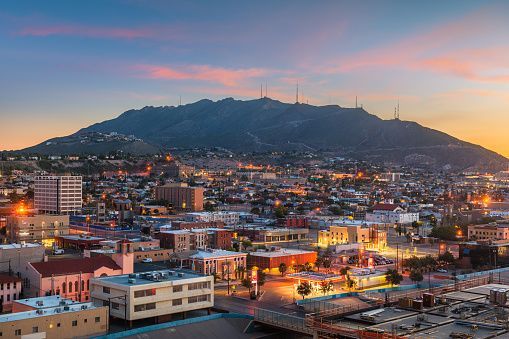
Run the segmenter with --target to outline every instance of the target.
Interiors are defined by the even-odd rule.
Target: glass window
[[[100,317],[95,317],[95,321],[96,323],[100,322]]]
[[[182,305],[182,299],[176,299],[172,300],[172,305],[175,306]]]
[[[77,320],[73,320],[72,322],[72,326],[74,327],[77,326]]]
[[[108,294],[110,294],[110,288],[108,287],[103,286],[103,293]]]
[[[173,293],[181,292],[183,289],[183,285],[176,285],[178,286],[173,286]]]

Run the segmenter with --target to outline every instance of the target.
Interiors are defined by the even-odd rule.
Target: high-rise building
[[[82,207],[82,176],[37,176],[35,179],[34,206],[40,213],[51,214],[75,214],[80,212]]]
[[[201,187],[190,187],[185,183],[174,183],[161,186],[156,188],[155,192],[156,200],[164,200],[172,204],[174,208],[178,209],[195,211],[199,211],[203,210],[203,195],[204,189]]]

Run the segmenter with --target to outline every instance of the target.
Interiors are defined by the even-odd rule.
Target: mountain
[[[329,150],[355,158],[414,165],[426,165],[458,169],[477,168],[497,168],[505,167],[508,160],[502,156],[484,148],[458,139],[439,131],[424,127],[414,122],[398,120],[383,120],[361,108],[346,108],[335,105],[317,106],[305,104],[289,104],[267,98],[245,101],[228,98],[216,102],[204,99],[191,104],[181,106],[149,107],[125,112],[116,118],[89,126],[66,138],[77,138],[94,133],[105,135],[115,133],[134,136],[153,150],[161,148],[178,147],[182,148],[219,146],[235,151],[306,150],[312,151]],[[23,151],[47,153],[43,143]],[[58,144],[61,138],[49,140]],[[51,152],[57,152],[59,148],[54,148]]]

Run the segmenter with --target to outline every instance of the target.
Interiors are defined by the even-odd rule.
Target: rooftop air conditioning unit
[[[184,273],[180,273],[179,271],[178,276],[179,277],[184,277]]]
[[[61,306],[65,306],[66,305],[66,301],[62,300],[59,302],[60,307]]]
[[[130,275],[129,273],[129,278],[136,278],[136,274],[135,273],[131,273]]]
[[[132,278],[129,278],[128,281],[129,284],[135,284],[136,283],[136,279]]]
[[[43,301],[41,300],[42,301],[37,301],[36,304],[38,306],[43,306]]]
[[[68,306],[64,306],[63,310],[65,311],[69,311],[70,309],[70,307]]]
[[[36,309],[36,314],[40,315],[44,314],[44,310],[40,309],[38,309],[37,311]]]
[[[61,311],[61,308],[56,308],[55,311],[55,313],[61,313],[62,309]]]

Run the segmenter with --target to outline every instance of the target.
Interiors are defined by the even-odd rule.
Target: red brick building
[[[247,260],[247,264],[248,268],[255,266],[263,270],[267,269],[270,270],[278,270],[280,264],[285,263],[288,268],[294,265],[303,265],[306,263],[314,264],[317,257],[317,253],[313,251],[308,251],[292,249],[280,249],[273,251],[258,251],[249,253]]]

